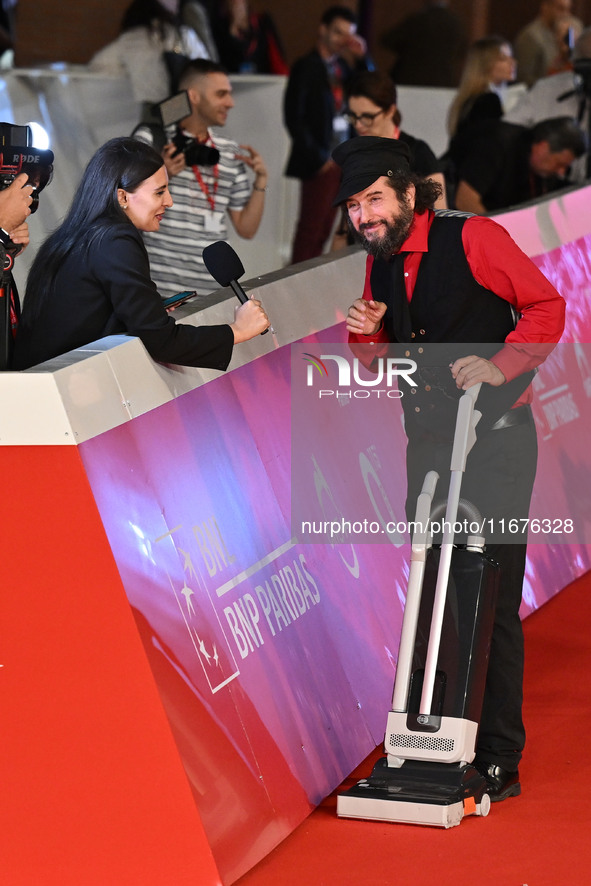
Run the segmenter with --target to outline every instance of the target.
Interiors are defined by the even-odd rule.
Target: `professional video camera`
[[[0,123],[0,191],[9,187],[18,174],[25,172],[28,176],[28,184],[33,186],[31,212],[35,212],[38,207],[39,194],[49,182],[52,176],[54,155],[50,150],[43,150],[33,147],[31,127]],[[0,241],[3,245],[5,254],[3,266],[0,266],[0,370],[6,370],[10,364],[13,335],[18,321],[20,309],[18,294],[12,275],[14,259],[22,247],[12,243],[8,232],[0,227]]]
[[[178,148],[173,157],[180,152],[184,153],[187,165],[215,166],[219,161],[220,154],[216,148],[199,143],[195,138],[185,135],[178,124],[192,113],[187,91],[181,91],[160,102],[157,106],[164,130],[168,133],[173,131],[169,139]]]
[[[32,132],[29,126],[20,126],[7,123],[0,123],[0,190],[7,188],[19,173],[25,173],[29,176],[28,184],[32,185],[34,189],[32,193],[31,214],[38,208],[39,194],[52,178],[54,154],[49,150],[42,150],[32,146]]]

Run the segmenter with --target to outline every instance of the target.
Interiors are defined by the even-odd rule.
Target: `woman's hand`
[[[260,334],[269,327],[269,318],[264,310],[260,301],[252,297],[248,301],[238,306],[235,311],[235,318],[234,323],[230,324],[234,334],[234,340],[235,344],[248,340]]]

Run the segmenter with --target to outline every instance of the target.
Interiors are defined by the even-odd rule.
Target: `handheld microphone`
[[[245,272],[242,262],[233,248],[225,241],[216,241],[205,247],[202,254],[205,265],[208,271],[217,283],[223,287],[230,287],[240,302],[244,303],[248,301],[248,297],[242,286],[238,283],[238,279],[243,276]],[[268,331],[268,327],[260,334],[264,336]]]

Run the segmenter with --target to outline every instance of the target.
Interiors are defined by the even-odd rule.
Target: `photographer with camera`
[[[25,220],[31,212],[33,186],[27,185],[28,174],[22,173],[13,178],[12,182],[6,187],[2,176],[0,195],[0,371],[9,367],[14,335],[16,330],[20,313],[20,304],[12,276],[13,259],[29,244],[29,235],[28,226]]]
[[[14,340],[20,316],[20,303],[12,272],[15,259],[29,243],[29,230],[25,219],[38,208],[39,194],[51,179],[53,168],[53,152],[34,148],[32,132],[30,126],[1,122],[0,127],[0,371],[10,368]]]
[[[228,113],[234,105],[231,84],[223,67],[208,60],[198,59],[188,63],[180,79],[179,88],[186,91],[189,100],[190,114],[179,121],[174,133],[166,132],[167,142],[162,148],[158,141],[159,132],[152,126],[139,126],[133,136],[149,143],[161,151],[170,180],[170,190],[174,204],[156,233],[147,233],[144,238],[149,253],[152,276],[162,296],[168,297],[183,290],[195,289],[200,296],[219,288],[205,268],[202,257],[203,250],[209,243],[227,238],[227,215],[239,236],[250,239],[255,235],[262,218],[267,180],[267,170],[261,155],[250,146],[238,144],[211,132],[211,127],[225,126]],[[254,172],[254,183],[250,184],[246,167]]]
[[[0,191],[0,241],[7,246],[6,238],[10,239],[13,244],[19,244],[24,248],[28,243],[28,236],[24,237],[28,229],[25,220],[31,214],[31,209],[33,186],[28,183],[28,175],[20,172],[7,187]]]
[[[539,79],[516,103],[504,118],[508,122],[520,124],[530,127],[548,118],[567,115],[578,121],[584,132],[589,133],[591,125],[591,117],[589,110],[591,99],[591,28],[586,28],[576,40],[572,54],[572,70],[564,71]],[[588,152],[572,164],[569,174],[569,181],[578,184],[584,183],[590,175]]]

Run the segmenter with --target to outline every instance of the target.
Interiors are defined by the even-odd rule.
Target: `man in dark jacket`
[[[557,117],[542,121],[530,129],[500,120],[488,121],[466,127],[451,141],[450,152],[457,180],[455,203],[457,209],[482,214],[516,205],[568,185],[567,174],[574,161],[586,152],[585,136],[575,121],[568,117]]]
[[[301,180],[300,212],[293,245],[292,262],[299,262],[320,255],[330,234],[336,211],[332,204],[337,190],[340,174],[337,166],[331,158],[331,151],[351,133],[344,115],[345,108],[344,87],[353,69],[366,67],[364,41],[356,35],[356,19],[349,7],[333,6],[326,10],[321,19],[316,48],[295,62],[290,75],[285,96],[284,109],[285,124],[293,141],[285,175]]]

